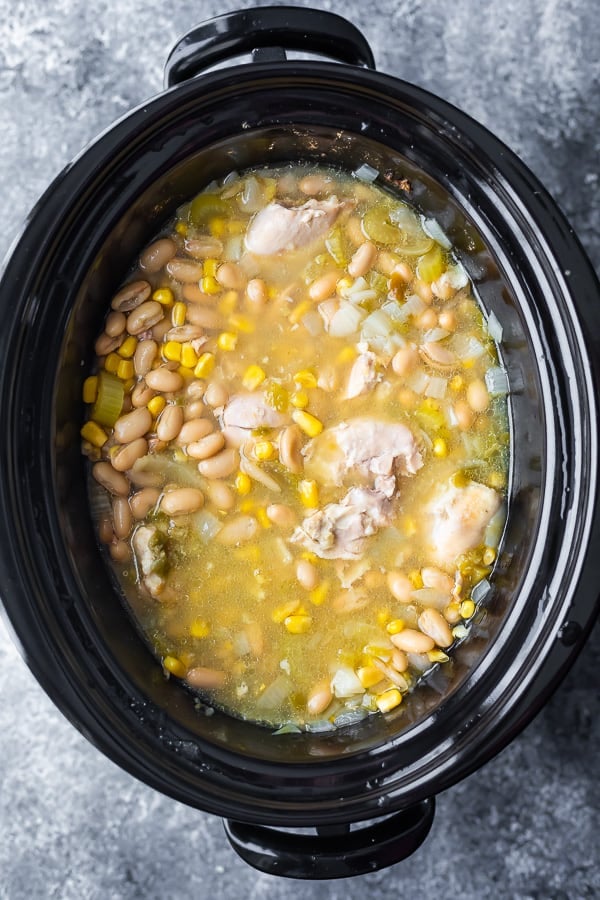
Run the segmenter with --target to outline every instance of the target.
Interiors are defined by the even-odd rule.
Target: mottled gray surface
[[[25,667],[0,624],[0,899],[30,898],[200,898],[390,898],[409,896],[479,898],[591,898],[600,896],[598,764],[600,737],[597,665],[598,627],[568,679],[535,721],[497,760],[440,797],[432,835],[415,857],[387,871],[340,883],[299,884],[253,873],[228,850],[219,820],[182,806],[136,782],[95,751],[56,711]],[[451,100],[488,126],[517,151],[548,186],[572,221],[596,267],[600,269],[599,156],[600,49],[597,0],[454,0],[374,0],[368,3],[335,1],[318,5],[349,15],[362,28],[373,46],[379,68],[413,81]],[[0,251],[7,249],[22,218],[53,176],[94,135],[161,87],[161,65],[176,36],[204,17],[248,4],[232,0],[166,3],[159,0],[50,0],[0,0],[0,170]]]

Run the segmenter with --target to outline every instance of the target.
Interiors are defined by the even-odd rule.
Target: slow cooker
[[[302,878],[344,877],[385,867],[413,853],[431,829],[435,795],[485,764],[525,727],[559,683],[581,648],[598,608],[600,516],[598,479],[600,355],[599,283],[575,235],[546,191],[511,151],[466,114],[417,87],[375,71],[370,46],[351,24],[330,12],[274,6],[219,16],[184,35],[166,61],[166,91],[115,123],[62,172],[34,208],[8,258],[0,286],[4,326],[0,335],[0,408],[4,429],[0,447],[0,502],[4,524],[0,556],[0,586],[6,619],[29,667],[58,707],[103,753],[156,790],[225,819],[227,836],[241,857],[264,871]],[[218,711],[206,716],[176,679],[167,680],[133,627],[99,553],[90,515],[79,432],[83,418],[81,390],[107,304],[134,257],[182,201],[230,170],[291,160],[324,163],[352,171],[367,163],[391,190],[407,180],[417,209],[440,220],[468,271],[482,305],[503,326],[502,357],[510,379],[511,457],[509,513],[491,595],[456,653],[452,680],[434,671],[404,708],[333,732],[273,735],[268,729]],[[330,60],[287,61],[285,49],[304,50]],[[252,52],[252,62],[215,68],[233,57]]]

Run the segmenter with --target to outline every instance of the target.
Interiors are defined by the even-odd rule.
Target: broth
[[[142,254],[133,275],[115,297],[96,347],[96,371],[83,385],[91,415],[82,430],[83,449],[92,462],[92,502],[101,541],[107,545],[118,579],[137,588],[127,592],[136,622],[168,674],[182,679],[206,700],[242,717],[287,729],[326,729],[397,708],[432,666],[451,666],[451,650],[486,591],[504,521],[508,455],[507,383],[490,330],[498,337],[498,324],[484,318],[464,270],[438,226],[374,183],[368,168],[353,175],[323,168],[291,166],[236,174],[210,186],[185,206]]]

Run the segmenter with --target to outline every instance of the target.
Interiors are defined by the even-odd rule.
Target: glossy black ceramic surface
[[[88,738],[123,767],[161,791],[199,808],[245,822],[287,826],[343,824],[372,818],[420,804],[487,761],[526,725],[559,681],[584,640],[596,612],[600,574],[600,509],[598,501],[598,421],[600,322],[597,281],[573,233],[546,192],[518,159],[487,131],[450,105],[411,85],[364,68],[330,63],[265,62],[210,73],[174,88],[124,118],[86,150],[50,187],[32,214],[8,262],[0,288],[5,325],[0,338],[0,410],[6,427],[0,446],[0,502],[4,523],[0,553],[0,587],[6,615],[28,664],[50,696]],[[83,415],[81,386],[92,359],[92,346],[110,297],[126,273],[133,257],[181,202],[214,178],[247,166],[296,159],[322,161],[351,170],[368,161],[391,183],[408,177],[412,201],[435,216],[450,195],[453,210],[442,223],[461,254],[487,311],[493,310],[504,328],[503,355],[511,380],[512,456],[510,515],[487,615],[456,653],[454,684],[435,674],[411,708],[332,733],[272,736],[267,729],[221,714],[199,715],[189,694],[174,678],[167,682],[130,623],[100,557],[90,521],[78,436]]]

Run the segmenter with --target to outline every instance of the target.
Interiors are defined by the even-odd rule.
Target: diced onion
[[[451,248],[452,244],[444,232],[439,224],[435,219],[422,217],[421,220],[422,228],[426,234],[447,250]]]
[[[423,342],[436,342],[444,339],[449,336],[449,332],[442,328],[438,327],[434,327],[424,333],[423,338]]]
[[[449,602],[449,596],[433,588],[422,588],[412,592],[411,597],[423,606],[429,607],[433,607],[439,610],[445,609]]]
[[[398,321],[405,321],[410,316],[418,316],[425,308],[426,304],[416,294],[412,294],[406,298],[406,303],[400,307],[402,314],[402,319]]]
[[[500,343],[502,341],[503,333],[503,328],[493,311],[489,314],[487,322],[488,332],[490,336],[496,343]]]
[[[275,709],[280,706],[283,701],[287,699],[292,690],[292,683],[287,675],[282,674],[275,679],[263,692],[258,699],[256,703],[257,707],[261,709]]]
[[[243,235],[235,235],[228,238],[225,244],[225,258],[232,261],[239,261],[243,252]]]
[[[204,542],[209,542],[221,530],[222,525],[218,518],[210,512],[206,510],[200,510],[192,515],[192,519],[193,525],[197,533]]]
[[[319,721],[307,723],[306,727],[309,732],[318,733],[331,731],[335,731],[335,726],[327,720],[319,720]]]
[[[240,470],[256,481],[273,491],[280,492],[281,488],[277,481],[265,472],[262,468],[251,461],[246,455],[243,447],[240,447]]]
[[[339,309],[332,318],[329,327],[329,334],[334,337],[347,337],[355,333],[358,329],[366,314],[364,310],[350,303],[342,302]]]
[[[503,530],[506,518],[506,509],[503,504],[498,511],[494,515],[488,524],[484,536],[484,544],[489,547],[495,549],[498,547]]]
[[[381,306],[381,310],[394,321],[404,321],[404,317],[402,312],[403,306],[395,300],[388,300]]]
[[[348,299],[353,303],[358,305],[372,301],[377,299],[378,295],[376,291],[371,289],[361,291],[356,291],[349,295],[348,294]]]
[[[474,603],[477,604],[483,601],[488,596],[492,589],[492,586],[488,580],[484,578],[474,586],[471,592],[471,598]]]
[[[368,183],[373,183],[379,175],[379,171],[373,167],[365,163],[363,163],[359,168],[352,173],[356,178]]]
[[[488,392],[491,396],[504,396],[508,394],[510,389],[507,373],[501,367],[490,367],[485,374],[485,381]]]
[[[297,733],[302,733],[302,729],[296,725],[292,723],[285,724],[275,731],[273,733],[274,736],[286,734]]]
[[[441,280],[446,281],[450,286],[456,290],[458,290],[464,287],[468,284],[468,276],[462,264],[459,262],[452,266],[449,266],[445,273],[441,276]]]
[[[475,337],[455,334],[449,342],[450,348],[454,351],[459,359],[464,360],[476,358],[480,356],[485,352],[485,348]]]
[[[245,180],[243,191],[238,197],[238,205],[246,212],[254,213],[259,211],[264,206],[265,200],[265,192],[263,187],[259,181],[253,176],[248,176]]]
[[[349,667],[340,667],[336,672],[331,682],[331,688],[335,696],[339,698],[347,698],[364,692],[364,688],[354,670]]]
[[[424,394],[429,384],[430,378],[423,370],[418,370],[407,379],[407,386],[416,393],[421,395]]]
[[[368,715],[368,711],[362,707],[360,707],[355,709],[343,711],[334,718],[334,725],[337,727],[342,727],[354,724],[356,724],[364,719]]]
[[[302,317],[301,322],[311,336],[315,337],[323,332],[323,323],[319,313],[315,310],[311,310]]]
[[[430,376],[428,385],[425,390],[425,395],[431,398],[440,400],[445,397],[447,386],[447,379],[440,376]]]
[[[367,341],[372,338],[381,337],[386,337],[392,332],[392,322],[382,310],[377,310],[372,313],[363,321],[361,331],[361,340]]]

